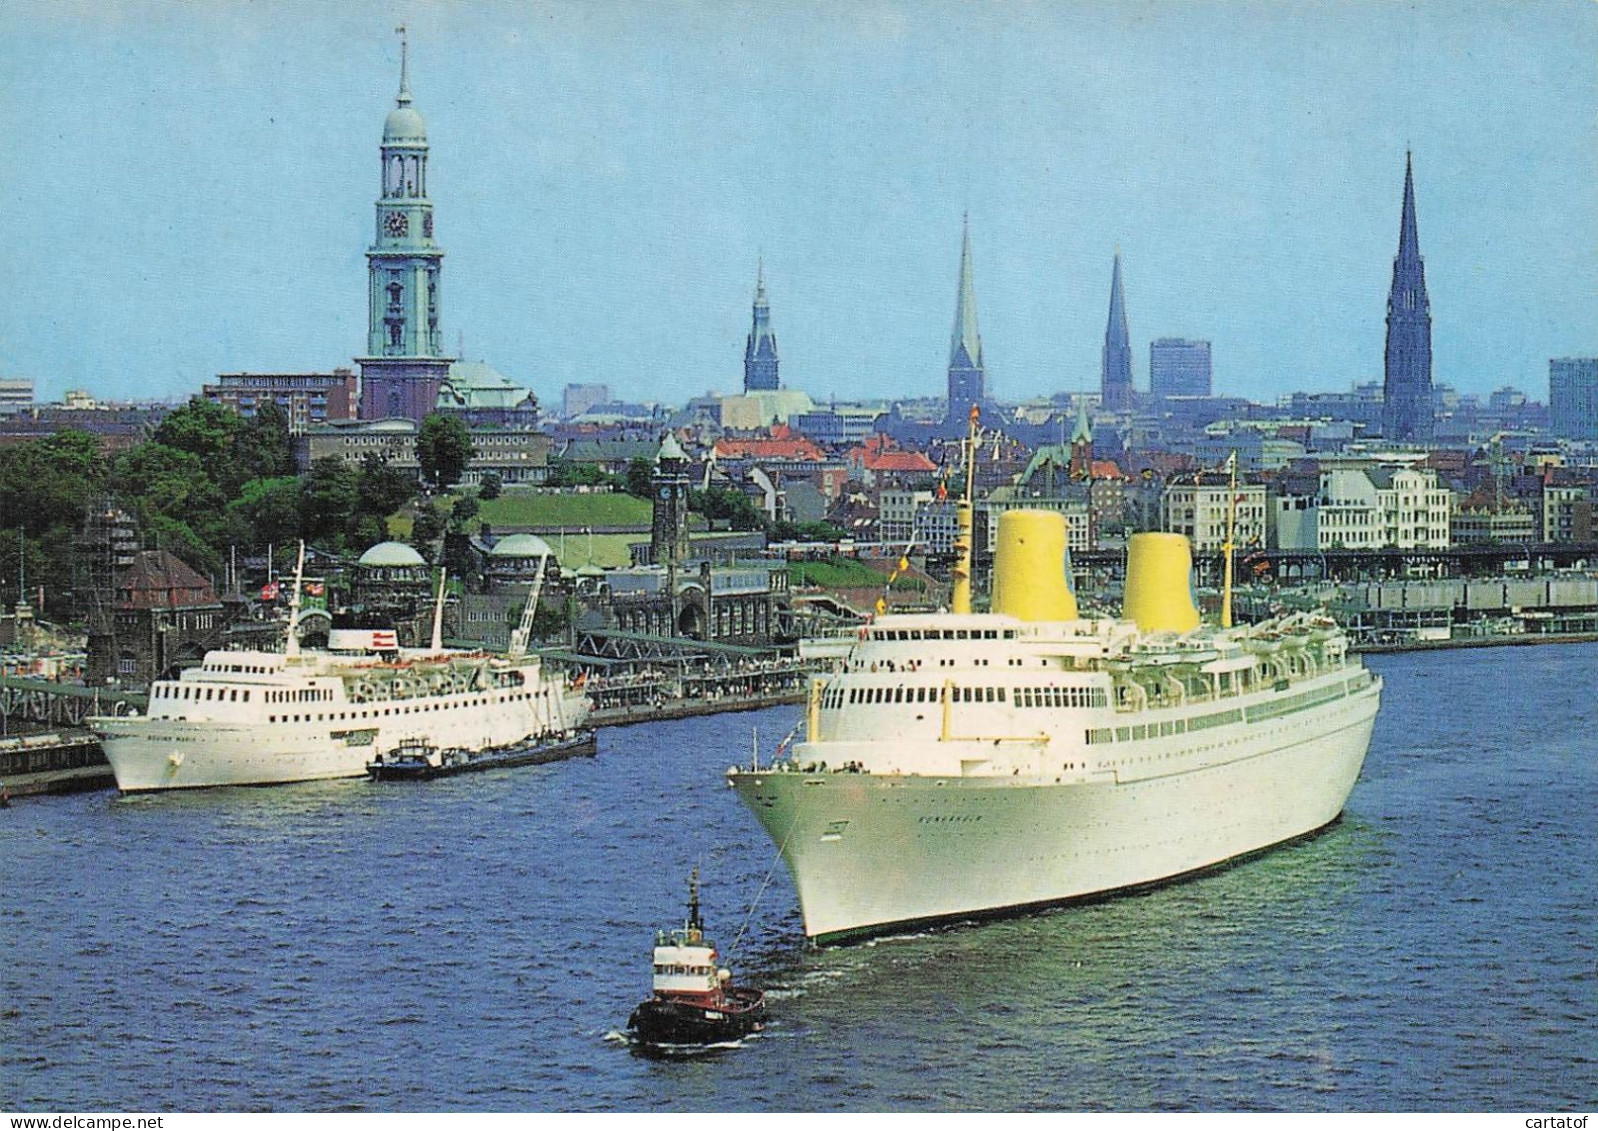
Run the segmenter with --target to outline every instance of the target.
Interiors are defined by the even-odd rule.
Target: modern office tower
[[[1550,361],[1550,425],[1555,437],[1580,440],[1598,440],[1598,357],[1556,358]]]
[[[1193,340],[1174,338],[1160,338],[1150,343],[1150,393],[1154,398],[1181,396],[1209,397],[1212,391],[1211,342],[1204,340]]]
[[[1419,253],[1411,159],[1407,154],[1399,247],[1395,258],[1388,306],[1385,357],[1383,436],[1388,441],[1428,442],[1433,434],[1431,323],[1422,257]]]
[[[412,106],[408,78],[407,44],[402,37],[401,77],[396,107],[387,115],[381,147],[381,195],[376,205],[376,239],[366,253],[369,263],[369,336],[366,356],[358,358],[362,376],[360,417],[367,420],[394,417],[420,421],[434,410],[453,359],[445,354],[440,326],[441,249],[435,244],[433,207],[426,193],[428,145],[424,120]]]
[[[1109,313],[1102,356],[1101,397],[1104,408],[1113,411],[1126,411],[1133,407],[1135,397],[1133,384],[1131,363],[1132,357],[1125,308],[1119,250],[1114,259]]]

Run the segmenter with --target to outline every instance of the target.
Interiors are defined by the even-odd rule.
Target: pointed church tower
[[[972,405],[983,406],[987,399],[981,341],[978,327],[968,223],[968,215],[963,221],[962,246],[956,309],[947,379],[948,397],[945,422],[956,422],[964,429]]]
[[[1119,249],[1114,257],[1110,306],[1102,357],[1101,402],[1106,409],[1119,412],[1130,410],[1134,405],[1134,391],[1131,367],[1131,351],[1124,299]]]
[[[762,261],[757,269],[757,285],[753,306],[752,329],[747,339],[744,363],[744,392],[776,390],[780,388],[779,365],[775,336],[770,324],[770,311],[765,288]]]
[[[1419,252],[1412,173],[1412,156],[1407,153],[1399,246],[1395,259],[1388,305],[1385,356],[1383,435],[1385,440],[1423,442],[1431,440],[1433,429],[1431,362],[1431,322],[1423,262]]]
[[[1069,477],[1072,482],[1086,481],[1090,478],[1093,454],[1093,437],[1085,400],[1079,400],[1077,418],[1070,438]]]
[[[402,417],[419,422],[437,406],[439,390],[454,359],[445,355],[439,323],[442,249],[434,243],[433,209],[426,188],[428,145],[424,120],[412,107],[408,78],[408,46],[403,25],[400,85],[395,108],[387,115],[381,147],[381,196],[376,205],[376,237],[366,254],[369,262],[369,336],[366,356],[356,359],[361,366],[362,388],[359,415],[362,419]]]

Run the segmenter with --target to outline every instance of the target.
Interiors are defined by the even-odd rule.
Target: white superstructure
[[[807,738],[778,766],[730,770],[729,782],[781,849],[798,891],[807,936],[820,943],[903,925],[981,915],[1147,885],[1203,869],[1312,832],[1338,817],[1361,769],[1378,705],[1381,681],[1348,654],[1342,633],[1325,617],[1298,616],[1243,628],[1146,633],[1124,620],[1034,622],[999,614],[884,616],[862,631],[841,672],[813,684]]]

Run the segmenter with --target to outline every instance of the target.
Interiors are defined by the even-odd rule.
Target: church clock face
[[[390,212],[385,215],[383,223],[385,234],[392,237],[404,237],[408,231],[408,218],[406,214],[401,212]]]

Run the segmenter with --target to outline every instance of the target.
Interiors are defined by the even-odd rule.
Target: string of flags
[[[877,600],[875,607],[877,615],[883,615],[887,609],[887,599],[893,585],[901,575],[908,572],[910,568],[910,563],[907,556],[909,551],[913,546],[913,540],[898,559],[895,568],[891,571],[882,593]]]

